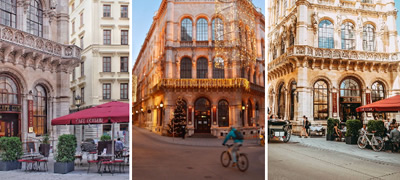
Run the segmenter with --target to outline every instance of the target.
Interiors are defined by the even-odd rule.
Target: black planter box
[[[54,173],[65,174],[69,172],[75,171],[74,170],[74,162],[55,162],[54,165]]]
[[[10,170],[21,169],[21,163],[17,161],[0,161],[0,171],[8,171]]]
[[[345,139],[346,144],[357,144],[358,138],[357,136],[346,136]]]
[[[45,157],[49,157],[50,145],[51,144],[40,144],[39,149],[40,154],[41,154]]]
[[[335,137],[331,134],[326,134],[326,140],[329,141],[334,141]]]

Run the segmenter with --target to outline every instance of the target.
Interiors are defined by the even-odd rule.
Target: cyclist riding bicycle
[[[243,144],[243,135],[237,129],[232,126],[231,128],[230,126],[230,130],[225,139],[222,145],[225,146],[225,143],[231,138],[233,139],[234,143],[232,147],[230,147],[228,151],[230,151],[232,155],[233,159],[233,162],[232,167],[235,167],[237,162],[236,156],[236,152],[239,150],[239,146]]]

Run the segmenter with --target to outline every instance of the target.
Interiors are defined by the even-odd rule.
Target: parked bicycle
[[[375,137],[374,133],[376,132],[374,131],[371,132],[373,133],[362,132],[362,134],[358,139],[357,143],[359,148],[363,149],[368,145],[370,145],[374,151],[378,151],[377,152],[382,150],[384,144],[383,139],[379,137]],[[371,139],[368,138],[368,136],[371,136]]]
[[[237,166],[239,170],[243,172],[247,170],[249,166],[249,162],[246,154],[245,153],[241,153],[240,154],[239,149],[236,153]],[[223,151],[221,155],[221,162],[224,168],[229,166],[231,161],[232,161],[232,155],[230,151],[229,150],[227,151]],[[227,144],[225,145],[229,148],[233,146],[233,144]],[[239,147],[242,146],[241,144]]]

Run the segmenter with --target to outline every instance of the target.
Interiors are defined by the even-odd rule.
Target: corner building
[[[216,13],[216,0],[163,0],[153,19],[154,19],[141,50],[136,60],[133,70],[133,75],[137,77],[136,101],[133,107],[133,124],[148,129],[157,134],[167,135],[168,125],[173,117],[173,112],[176,107],[176,101],[179,96],[184,99],[188,133],[189,137],[197,134],[220,137],[224,136],[230,126],[234,125],[240,127],[246,137],[254,137],[257,132],[257,125],[264,125],[264,52],[264,26],[265,22],[264,15],[248,0],[240,0],[241,5],[234,3],[234,8],[247,7],[248,17],[246,21],[240,16],[235,19]],[[254,56],[245,68],[241,68],[240,63],[243,59],[227,55],[234,48],[241,33],[249,52],[253,52]],[[217,41],[226,43],[226,45],[217,47],[225,50],[220,54],[216,53]],[[240,22],[242,27],[239,31],[234,24]],[[244,39],[245,33],[248,38]]]
[[[396,23],[397,13],[394,0],[359,0],[355,1],[339,0],[293,0],[277,1],[268,1],[268,9],[271,20],[268,25],[268,108],[269,114],[274,114],[298,124],[305,114],[313,123],[325,124],[328,118],[336,118],[345,121],[349,119],[361,119],[365,122],[375,116],[382,118],[394,118],[394,114],[373,113],[357,113],[356,108],[400,93],[399,64],[398,33],[396,29]]]
[[[35,150],[38,150],[39,141],[44,134],[49,134],[51,140],[56,140],[60,134],[67,134],[71,132],[69,127],[51,127],[51,120],[69,113],[68,109],[70,99],[68,79],[69,81],[69,72],[80,63],[80,54],[81,50],[78,46],[68,45],[68,0],[23,0],[0,0],[0,136],[13,136],[20,137],[24,145],[24,150],[27,150],[25,144],[28,142],[35,144]],[[57,142],[52,141],[53,148]]]

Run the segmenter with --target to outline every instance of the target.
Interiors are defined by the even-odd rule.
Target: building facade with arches
[[[381,118],[394,118],[395,114],[361,114],[356,112],[356,108],[400,93],[399,89],[400,83],[400,75],[398,37],[396,26],[397,11],[393,0],[356,0],[352,1],[324,0],[276,0],[268,2],[268,9],[271,19],[268,25],[268,84],[267,88],[268,98],[268,112],[297,123],[301,121],[304,114],[315,123],[325,124],[328,118],[335,118],[345,121],[349,119],[360,119],[364,120],[373,119],[375,115]]]
[[[70,99],[69,86],[69,72],[80,63],[80,54],[81,50],[78,46],[68,45],[68,0],[58,0],[54,1],[46,0],[0,0],[1,5],[0,8],[0,136],[11,136],[20,137],[24,145],[24,151],[26,142],[33,142],[38,151],[39,140],[46,134],[50,135],[51,140],[56,140],[59,135],[72,132],[69,127],[55,127],[51,126],[51,120],[69,113],[69,103]],[[57,144],[53,141],[53,148]]]
[[[154,20],[133,68],[133,74],[136,78],[136,95],[133,107],[133,124],[148,129],[158,134],[167,135],[168,126],[173,116],[173,112],[176,107],[176,100],[180,95],[184,101],[187,120],[188,135],[201,134],[209,134],[219,137],[224,136],[230,126],[236,126],[241,128],[246,136],[255,136],[259,125],[264,125],[264,73],[264,26],[265,22],[263,14],[249,1],[242,1],[250,7],[253,17],[252,21],[255,28],[241,31],[243,37],[248,37],[245,41],[249,43],[248,47],[257,57],[245,67],[240,65],[240,59],[236,59],[226,55],[216,53],[216,41],[231,41],[229,25],[232,21],[220,14],[216,15],[216,2],[208,0],[191,1],[187,0],[163,0],[158,11],[153,18]]]

